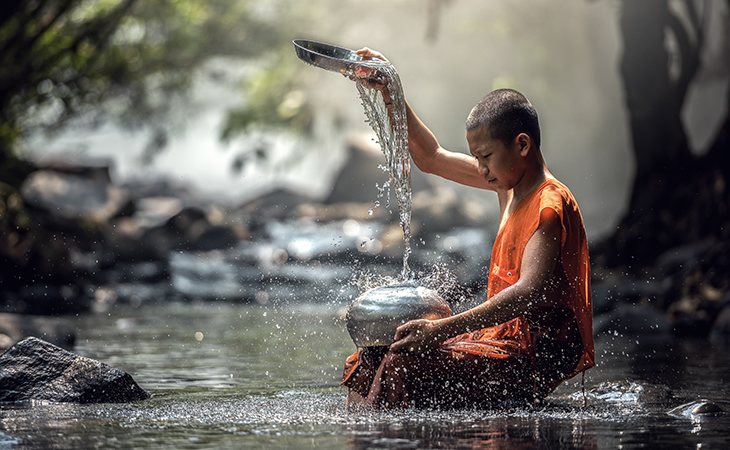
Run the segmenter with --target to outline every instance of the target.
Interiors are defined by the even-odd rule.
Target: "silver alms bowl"
[[[348,309],[346,318],[348,331],[355,344],[359,347],[384,346],[390,345],[394,340],[396,328],[407,321],[418,319],[436,319],[443,318],[453,315],[447,302],[434,291],[411,282],[406,282],[379,287],[367,291],[353,301]]]
[[[370,71],[381,65],[389,65],[387,61],[382,61],[377,59],[365,60],[353,50],[325,43],[314,41],[301,39],[297,39],[292,41],[297,56],[302,60],[317,67],[347,75],[351,74],[358,68]]]

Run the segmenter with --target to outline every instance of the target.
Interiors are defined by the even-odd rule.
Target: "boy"
[[[471,110],[466,123],[466,135],[472,157],[444,149],[406,102],[410,153],[418,169],[465,185],[496,191],[499,200],[501,222],[491,255],[487,301],[465,312],[441,320],[413,320],[398,327],[393,345],[387,349],[363,348],[347,359],[342,383],[349,388],[348,402],[383,408],[402,407],[490,407],[505,401],[539,402],[564,380],[594,366],[589,262],[586,237],[578,205],[569,190],[549,172],[540,150],[540,130],[536,111],[526,98],[516,90],[502,89],[490,93]],[[364,48],[357,51],[363,57],[385,59],[379,52]],[[388,90],[379,86],[386,103],[391,104]]]

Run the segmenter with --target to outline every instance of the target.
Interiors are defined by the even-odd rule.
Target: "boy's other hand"
[[[437,348],[444,339],[440,334],[438,327],[434,321],[425,319],[420,319],[407,322],[396,329],[395,340],[391,345],[389,349],[395,352],[414,352],[418,353]]]

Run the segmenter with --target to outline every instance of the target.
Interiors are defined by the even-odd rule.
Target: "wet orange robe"
[[[522,258],[527,243],[539,226],[541,212],[548,207],[559,216],[562,226],[560,257],[553,272],[553,307],[536,309],[527,316],[517,317],[503,324],[452,337],[441,344],[440,355],[432,355],[430,362],[424,361],[420,371],[439,372],[439,366],[449,370],[429,377],[438,379],[431,387],[461,383],[489,383],[504,382],[506,393],[514,383],[528,384],[524,378],[526,373],[541,374],[533,377],[534,397],[546,396],[563,380],[594,366],[594,347],[592,333],[592,317],[589,258],[586,235],[578,205],[568,188],[555,179],[548,179],[522,200],[500,229],[493,246],[488,283],[488,299],[517,282],[520,276]],[[352,389],[356,386],[362,396],[400,398],[387,390],[409,390],[407,380],[393,381],[404,371],[381,366],[406,363],[417,366],[419,361],[409,361],[414,357],[398,357],[389,353],[377,359],[369,358],[369,364],[382,367],[361,367],[363,352],[359,350],[346,360],[342,383]],[[569,363],[556,374],[551,362],[564,353],[571,354]],[[463,374],[453,374],[461,369],[451,361],[462,361]],[[415,398],[414,392],[401,394],[405,398]],[[419,372],[418,367],[412,367],[410,373]],[[466,380],[467,373],[477,379]],[[480,397],[482,390],[472,390]],[[530,366],[516,369],[518,364]],[[507,370],[513,361],[514,370]],[[489,401],[493,396],[479,400]],[[383,402],[373,398],[372,403]],[[475,372],[476,365],[482,367]],[[373,386],[377,392],[373,395]]]

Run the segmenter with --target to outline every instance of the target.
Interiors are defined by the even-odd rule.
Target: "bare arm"
[[[390,347],[392,351],[407,350],[420,350],[437,347],[443,341],[453,336],[506,322],[516,317],[523,315],[536,305],[552,301],[548,293],[550,286],[550,280],[560,253],[562,227],[558,214],[548,208],[541,213],[541,222],[539,227],[527,243],[522,260],[522,272],[518,281],[513,285],[503,290],[484,303],[462,313],[444,319],[434,320],[417,320],[408,322],[397,329],[395,342]]]
[[[414,162],[418,168],[424,172],[434,174],[461,184],[484,189],[494,190],[479,172],[477,160],[471,156],[462,153],[449,151],[440,146],[432,131],[428,128],[418,116],[406,100],[406,108],[409,139],[409,149]],[[390,94],[385,86],[368,80],[366,84],[372,88],[379,89],[390,113],[392,106]],[[388,61],[381,53],[366,47],[356,51],[359,55],[366,59],[375,58]],[[370,71],[363,69],[361,74],[357,70],[355,75],[366,79],[370,75]]]
[[[409,149],[414,162],[418,168],[424,172],[434,174],[458,183],[474,187],[493,190],[478,170],[478,163],[474,157],[462,153],[449,151],[440,146],[436,138],[429,128],[425,125],[407,101],[406,106],[409,140]]]

